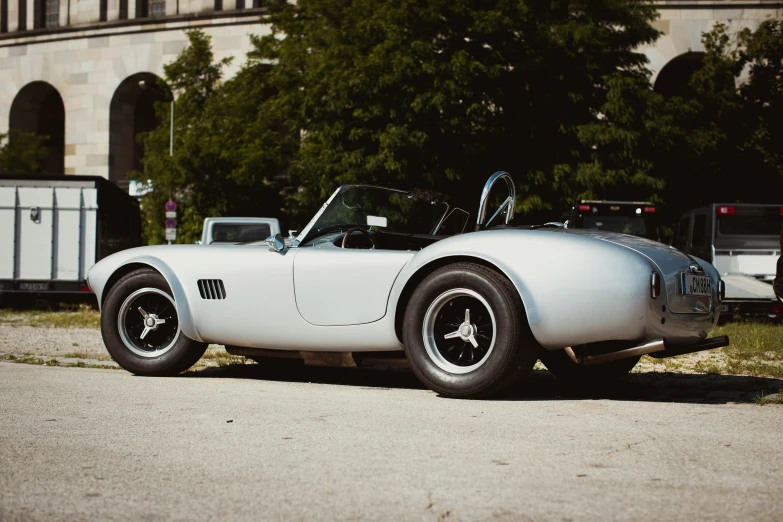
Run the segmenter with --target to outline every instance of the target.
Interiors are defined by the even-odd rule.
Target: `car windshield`
[[[308,239],[329,231],[357,226],[373,226],[386,232],[427,235],[436,233],[449,208],[442,195],[437,193],[419,190],[408,192],[369,186],[353,186],[349,185],[342,188],[332,199],[307,234]]]

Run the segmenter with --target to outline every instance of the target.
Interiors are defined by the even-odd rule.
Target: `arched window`
[[[702,67],[702,61],[705,53],[700,52],[689,52],[676,57],[666,64],[657,77],[654,84],[654,90],[667,98],[678,96],[685,98],[693,98],[695,95],[689,85],[690,80],[692,75]]]
[[[110,118],[109,179],[127,187],[128,173],[132,171],[143,172],[144,145],[138,141],[138,135],[153,130],[159,123],[155,110],[155,102],[171,100],[171,94],[167,87],[159,82],[159,78],[151,73],[137,73],[125,79],[117,88],[110,103]]]
[[[47,136],[46,145],[48,154],[43,166],[46,173],[53,174],[64,174],[65,130],[65,110],[61,96],[53,86],[43,81],[36,81],[28,84],[19,91],[11,105],[9,124],[11,130],[34,133],[40,136]]]

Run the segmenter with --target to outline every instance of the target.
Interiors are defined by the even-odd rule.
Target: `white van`
[[[777,261],[780,255],[780,238],[783,231],[783,204],[752,204],[716,203],[709,206],[689,211],[680,218],[673,240],[673,245],[684,253],[709,261],[719,272],[726,285],[726,298],[723,304],[723,312],[736,315],[765,316],[771,318],[783,318],[783,308],[775,296],[771,283],[775,277]]]

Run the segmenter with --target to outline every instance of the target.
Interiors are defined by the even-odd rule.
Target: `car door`
[[[296,304],[302,318],[313,325],[324,326],[342,326],[368,323],[380,320],[386,313],[390,290],[399,273],[415,252],[407,251],[326,248],[301,248],[294,259],[294,280]]]

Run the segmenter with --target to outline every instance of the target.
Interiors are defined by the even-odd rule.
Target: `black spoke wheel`
[[[451,373],[462,374],[475,370],[487,361],[493,348],[497,330],[494,315],[485,299],[475,291],[465,288],[458,288],[444,292],[432,302],[425,313],[422,335],[426,351],[435,364],[442,369]]]
[[[486,267],[470,263],[456,263],[436,270],[422,281],[413,293],[405,312],[403,327],[403,338],[406,354],[413,371],[424,384],[444,396],[459,398],[484,398],[504,394],[530,373],[535,362],[538,346],[530,332],[521,300],[515,288],[505,277]]]
[[[176,308],[173,298],[165,292],[157,288],[151,287],[145,287],[134,292],[126,298],[121,307],[118,316],[118,323],[120,336],[128,349],[142,357],[156,357],[164,354],[174,346],[180,332]]]
[[[139,375],[174,375],[187,369],[199,360],[207,348],[207,344],[190,339],[182,333],[175,300],[165,279],[161,274],[149,267],[130,272],[109,289],[103,304],[101,316],[101,330],[104,343],[113,359],[125,369]]]

